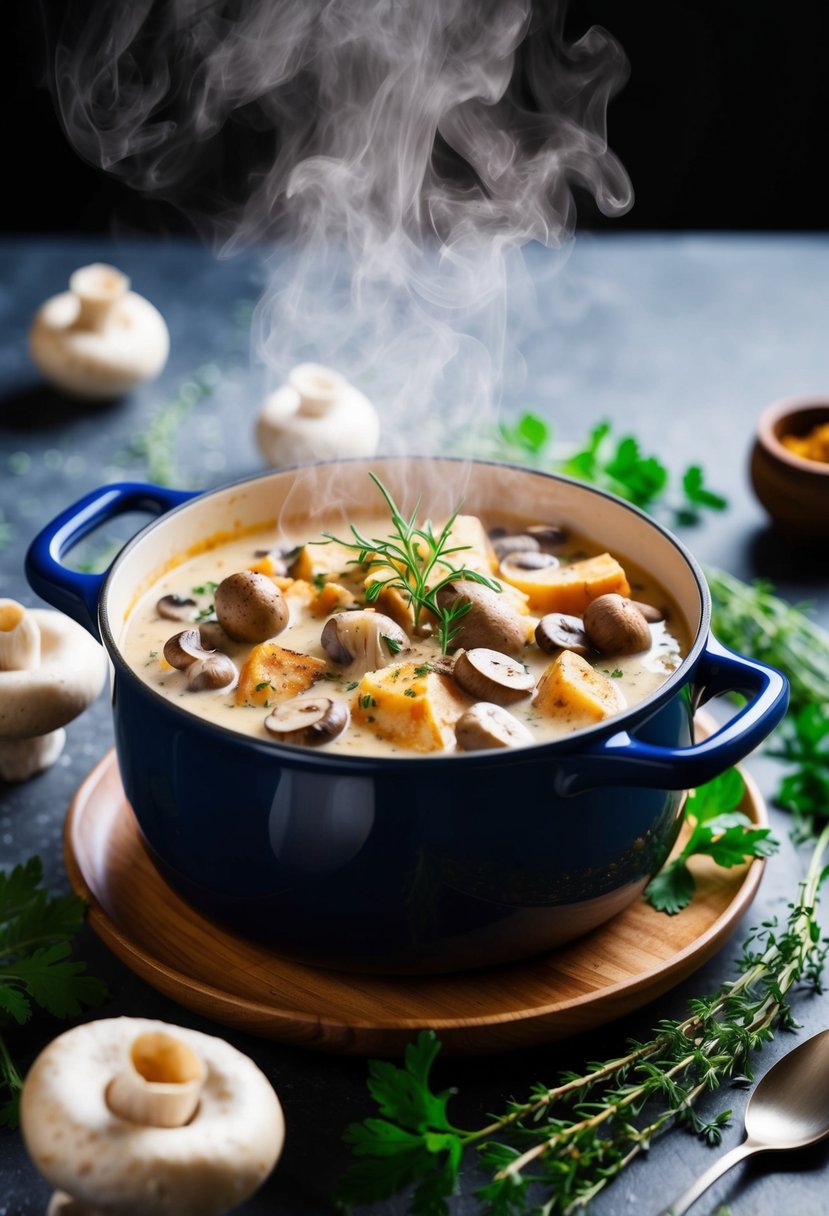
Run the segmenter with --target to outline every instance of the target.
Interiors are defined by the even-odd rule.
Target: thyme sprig
[[[495,591],[501,590],[496,582],[477,571],[447,560],[453,555],[470,549],[470,545],[450,545],[452,528],[458,514],[458,507],[437,534],[429,519],[419,526],[420,497],[408,519],[404,516],[386,487],[373,472],[369,476],[381,493],[389,510],[394,533],[384,538],[368,538],[352,523],[351,530],[354,541],[343,540],[328,532],[322,534],[326,542],[334,542],[355,552],[354,564],[362,565],[368,572],[374,570],[379,574],[366,585],[365,598],[368,603],[376,603],[385,589],[397,589],[411,607],[415,632],[423,632],[425,623],[424,617],[427,612],[436,619],[438,639],[444,654],[459,630],[459,620],[472,607],[469,602],[444,605],[439,602],[439,592],[454,580],[462,579],[479,583]]]
[[[815,910],[829,841],[828,825],[815,845],[809,868],[782,929],[771,919],[752,931],[743,948],[739,977],[710,996],[691,1001],[689,1015],[680,1021],[660,1020],[647,1042],[632,1042],[624,1055],[591,1065],[583,1074],[565,1073],[553,1087],[536,1086],[525,1103],[510,1102],[504,1112],[474,1131],[457,1128],[446,1111],[452,1091],[433,1092],[429,1073],[441,1046],[433,1032],[424,1032],[407,1048],[402,1068],[383,1061],[371,1062],[368,1086],[382,1116],[351,1125],[344,1136],[358,1159],[343,1179],[339,1198],[350,1204],[384,1199],[413,1184],[410,1211],[421,1216],[444,1216],[467,1151],[474,1151],[491,1178],[477,1193],[490,1216],[520,1216],[532,1201],[545,1216],[582,1210],[660,1134],[676,1123],[685,1124],[710,1143],[718,1143],[731,1115],[728,1110],[704,1120],[694,1108],[701,1097],[731,1080],[752,1081],[751,1053],[772,1037],[775,1028],[795,1026],[788,995],[800,981],[819,990],[829,944],[822,936]]]

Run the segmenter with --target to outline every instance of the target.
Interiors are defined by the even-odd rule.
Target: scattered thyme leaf
[[[446,1216],[446,1198],[456,1191],[463,1159],[471,1150],[490,1178],[476,1193],[488,1216],[521,1216],[528,1211],[566,1214],[585,1207],[661,1134],[679,1124],[711,1144],[718,1144],[731,1116],[726,1109],[706,1121],[695,1112],[697,1099],[738,1078],[753,1080],[750,1055],[772,1039],[775,1029],[795,1026],[788,995],[803,982],[819,990],[829,946],[815,914],[829,840],[829,824],[815,845],[806,877],[782,927],[774,919],[751,931],[742,951],[738,977],[711,995],[693,1000],[684,1020],[660,1020],[646,1042],[631,1042],[621,1056],[590,1064],[584,1074],[564,1073],[552,1087],[536,1084],[526,1102],[509,1101],[501,1114],[491,1115],[475,1130],[462,1130],[450,1121],[447,1106],[452,1090],[434,1091],[430,1075],[440,1044],[432,1031],[423,1031],[407,1049],[403,1069],[381,1061],[370,1062],[368,1086],[381,1115],[350,1126],[344,1136],[357,1159],[345,1175],[339,1191],[342,1201],[354,1203],[382,1200],[413,1184],[409,1213]]]

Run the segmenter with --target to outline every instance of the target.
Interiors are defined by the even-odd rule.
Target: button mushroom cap
[[[225,633],[235,641],[257,643],[278,635],[287,626],[289,618],[289,608],[282,593],[268,576],[248,570],[229,575],[217,587],[214,599],[216,616]]]
[[[324,459],[373,455],[377,448],[380,432],[380,416],[367,397],[332,369],[316,364],[300,364],[291,371],[288,383],[269,395],[262,406],[256,425],[256,438],[259,449],[268,464],[277,467]]]
[[[106,676],[107,664],[104,650],[82,627],[59,612],[43,609],[27,609],[13,601],[0,599],[0,635],[10,635],[20,629],[20,620],[9,629],[10,623],[23,614],[40,635],[40,654],[37,666],[21,668],[5,646],[0,646],[0,776],[7,780],[24,780],[56,760],[62,746],[62,727],[84,711],[100,692]]]
[[[30,351],[32,359],[46,378],[67,394],[88,399],[111,399],[122,395],[138,384],[159,374],[166,362],[169,351],[169,335],[165,322],[156,308],[141,296],[128,290],[129,280],[115,268],[101,263],[80,268],[70,278],[70,290],[50,298],[36,314],[30,332]]]
[[[468,649],[482,647],[500,651],[509,654],[517,654],[528,641],[527,623],[509,604],[503,594],[471,580],[458,580],[446,585],[437,594],[438,603],[444,609],[459,601],[470,605],[469,610],[456,620],[457,630],[451,642],[451,649],[462,647]]]
[[[71,1029],[52,1041],[34,1062],[26,1078],[21,1098],[21,1127],[26,1147],[36,1167],[50,1183],[90,1210],[120,1216],[219,1216],[240,1204],[265,1180],[279,1158],[284,1138],[284,1122],[280,1104],[268,1080],[250,1059],[218,1037],[148,1019],[118,1018],[93,1021]],[[114,1081],[122,1075],[130,1048],[138,1036],[174,1036],[203,1063],[205,1074],[196,1111],[186,1125],[154,1126],[116,1113],[107,1099]]]
[[[615,593],[609,593],[592,600],[585,610],[583,620],[584,629],[592,644],[600,653],[608,655],[621,655],[638,653],[650,648],[652,639],[649,625],[643,614],[633,601]]]

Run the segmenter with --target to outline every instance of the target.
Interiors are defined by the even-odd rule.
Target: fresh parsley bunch
[[[42,864],[36,856],[6,872],[0,871],[0,1026],[29,1022],[36,1006],[57,1018],[77,1017],[85,1006],[96,1006],[107,997],[106,987],[101,981],[86,974],[86,963],[71,960],[71,941],[83,922],[85,904],[75,896],[52,896],[42,885]],[[18,1102],[22,1079],[0,1034],[0,1126],[17,1127]]]
[[[663,508],[667,509],[677,524],[692,524],[698,522],[702,510],[724,510],[728,500],[706,487],[703,469],[697,465],[688,466],[681,476],[679,492],[674,489],[668,469],[655,455],[644,453],[638,440],[632,435],[614,435],[610,422],[605,420],[592,427],[585,441],[568,455],[554,445],[552,429],[545,420],[532,413],[525,413],[513,424],[501,424],[498,430],[500,453],[536,464],[549,466],[552,470],[603,488],[650,512]]]

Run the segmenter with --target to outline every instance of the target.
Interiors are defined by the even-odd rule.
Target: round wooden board
[[[170,888],[149,859],[120,781],[115,752],[109,752],[86,779],[73,799],[65,824],[65,858],[72,888],[88,903],[90,926],[118,957],[149,984],[187,1008],[226,1025],[285,1042],[340,1053],[397,1054],[421,1028],[435,1028],[448,1052],[477,1053],[509,1050],[561,1038],[599,1026],[649,1002],[684,979],[720,948],[752,901],[763,871],[761,860],[726,871],[702,857],[691,860],[698,888],[691,906],[674,918],[653,911],[641,897],[621,914],[586,937],[539,958],[487,970],[453,975],[398,977],[351,974],[312,968],[289,960],[229,932],[199,914]],[[756,824],[767,824],[764,801],[748,776],[743,808]]]

